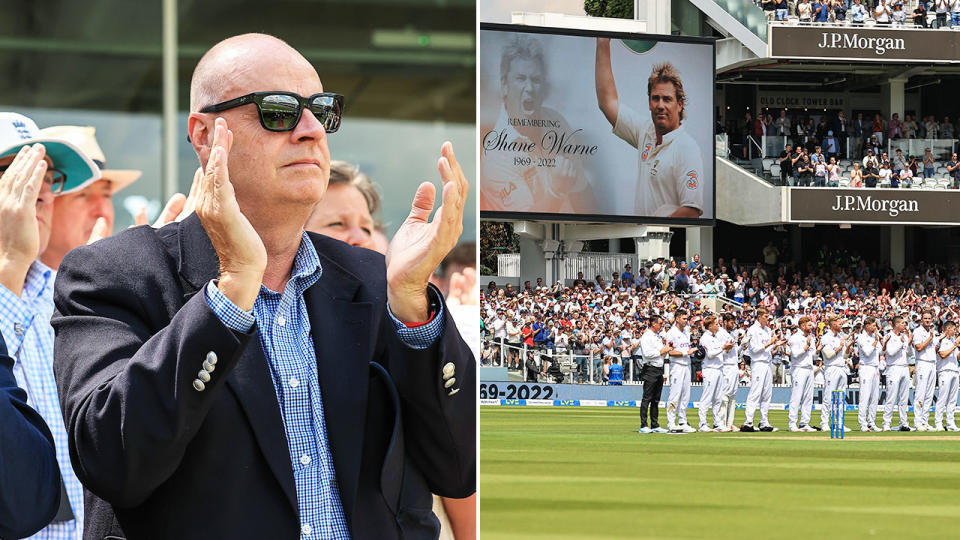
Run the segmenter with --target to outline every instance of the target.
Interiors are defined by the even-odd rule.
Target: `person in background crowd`
[[[810,23],[812,19],[813,13],[813,7],[808,0],[800,0],[796,7],[797,13],[798,18],[800,23]]]
[[[861,0],[853,0],[853,3],[850,7],[849,13],[851,18],[852,22],[857,25],[861,25],[864,23],[866,15],[866,10],[865,6],[861,2]]]
[[[947,27],[947,19],[951,4],[951,0],[933,0],[936,14],[935,28],[943,28]]]
[[[915,6],[913,12],[913,22],[916,27],[927,28],[927,15],[926,0],[920,0],[915,3]]]
[[[853,167],[850,172],[851,187],[863,187],[863,174],[858,161],[853,162]]]
[[[923,168],[924,178],[933,178],[935,170],[935,158],[932,153],[930,148],[926,148],[923,158]]]
[[[50,319],[54,310],[53,289],[55,272],[38,258],[48,247],[56,197],[81,191],[100,178],[100,169],[76,145],[64,139],[41,136],[34,121],[17,113],[0,113],[0,216],[3,232],[0,237],[0,334],[14,363],[12,369],[17,385],[28,390],[26,403],[39,413],[51,431],[55,444],[59,495],[59,506],[51,522],[37,534],[39,539],[79,538],[83,535],[84,513],[83,488],[74,471],[68,444],[69,439],[54,379],[54,332]],[[61,223],[61,227],[81,227],[79,223]],[[43,515],[50,500],[45,500]]]
[[[958,348],[960,342],[957,338],[957,324],[952,320],[948,320],[943,325],[943,331],[937,351],[938,394],[935,413],[935,431],[941,431],[945,430],[953,432],[960,431],[956,424],[955,413],[958,395],[958,377],[960,377],[960,368],[958,368]]]
[[[958,154],[955,152],[951,154],[951,159],[947,165],[947,171],[952,180],[952,187],[955,189],[960,189],[960,161],[958,161]]]

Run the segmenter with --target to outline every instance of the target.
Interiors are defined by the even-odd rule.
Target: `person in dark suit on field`
[[[460,499],[475,492],[476,366],[429,276],[459,237],[468,184],[448,142],[437,165],[443,182],[442,205],[430,222],[436,189],[428,182],[418,188],[411,213],[394,238],[386,256],[305,231],[302,227],[327,186],[330,161],[327,136],[339,127],[343,97],[325,92],[314,68],[298,52],[274,37],[250,33],[223,40],[204,55],[193,74],[188,132],[203,168],[197,171],[196,214],[157,230],[141,226],[69,253],[61,265],[55,287],[56,375],[77,473],[87,489],[86,538],[435,538],[439,531],[429,492]]]
[[[40,415],[27,405],[27,394],[17,385],[13,372],[14,360],[9,356],[3,338],[0,334],[0,538],[22,538],[32,535],[44,527],[56,516],[60,502],[60,479],[52,434]]]

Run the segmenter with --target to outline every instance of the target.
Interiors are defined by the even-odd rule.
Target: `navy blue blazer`
[[[60,267],[55,287],[55,371],[75,469],[86,490],[85,538],[174,539],[245,538],[300,539],[295,485],[285,432],[268,364],[254,327],[248,334],[231,331],[210,309],[201,288],[218,275],[219,261],[199,218],[194,215],[159,230],[138,227],[69,253]],[[304,294],[312,329],[328,435],[343,507],[353,538],[436,538],[439,524],[431,511],[431,492],[462,498],[475,492],[476,428],[476,365],[447,311],[444,335],[427,350],[412,350],[400,340],[387,312],[384,258],[379,254],[311,233],[324,275]],[[210,381],[201,392],[191,385],[210,351],[219,357]],[[442,370],[447,363],[455,365],[456,394],[444,388]]]
[[[40,415],[26,404],[27,396],[17,385],[12,369],[14,361],[8,354],[2,335],[0,335],[0,538],[20,538],[30,536],[44,527],[55,517],[60,501],[60,477],[52,434]]]

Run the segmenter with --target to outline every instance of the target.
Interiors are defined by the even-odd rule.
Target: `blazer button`
[[[452,396],[457,393],[459,392],[459,388],[455,388],[451,390],[448,392],[448,396]]]
[[[205,387],[204,383],[200,380],[196,378],[193,382],[193,387],[196,391],[200,392],[204,391]]]
[[[215,365],[206,360],[205,360],[202,365],[204,371],[206,371],[212,373],[215,369]]]
[[[455,366],[453,362],[448,362],[443,366],[442,370],[443,378],[448,379],[454,374],[455,370]]]
[[[444,385],[445,388],[450,388],[454,383],[455,385],[456,380],[455,378],[451,378],[445,382]]]
[[[216,364],[218,360],[218,358],[215,352],[211,351],[209,352],[208,352],[205,359],[208,362],[212,365]]]
[[[210,381],[211,379],[210,373],[204,370],[202,370],[198,372],[198,378],[201,382],[206,383]]]

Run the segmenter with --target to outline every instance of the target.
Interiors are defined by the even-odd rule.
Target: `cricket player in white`
[[[913,336],[912,343],[916,351],[916,381],[914,405],[914,428],[918,431],[935,431],[929,424],[929,414],[933,406],[934,392],[936,381],[936,353],[937,347],[935,331],[932,325],[933,319],[933,311],[929,309],[923,311],[921,318],[921,326],[916,329]]]
[[[747,351],[751,359],[751,385],[746,404],[746,421],[741,431],[756,431],[753,426],[754,414],[759,406],[761,416],[760,431],[777,431],[777,429],[769,424],[768,412],[772,395],[772,373],[771,364],[772,360],[771,351],[773,347],[782,345],[787,342],[773,332],[769,325],[769,313],[761,307],[757,312],[757,321],[749,328],[746,336],[747,342]]]
[[[689,401],[691,381],[690,360],[690,355],[696,352],[696,347],[692,347],[689,330],[687,326],[688,317],[686,311],[678,309],[674,314],[674,324],[667,333],[666,342],[672,348],[669,353],[670,359],[670,388],[667,405],[667,415],[668,429],[672,431],[693,432],[697,431],[687,424],[686,412]]]
[[[739,346],[733,333],[737,325],[735,317],[729,313],[723,313],[723,325],[718,332],[717,336],[721,343],[728,343],[732,346],[724,351],[723,358],[723,385],[721,407],[724,413],[724,427],[719,431],[739,431],[738,427],[734,425],[734,420],[736,408],[736,395],[739,384]]]
[[[846,336],[841,336],[841,319],[837,316],[831,316],[828,320],[829,328],[821,338],[817,351],[822,355],[825,369],[820,430],[828,429],[833,391],[846,391],[847,385],[848,365],[843,353],[846,345]]]
[[[637,215],[682,218],[699,218],[703,212],[703,168],[700,148],[680,124],[685,118],[686,97],[681,78],[672,64],[664,63],[655,65],[648,80],[648,104],[651,120],[647,121],[642,115],[620,101],[612,70],[609,38],[597,38],[597,48],[595,74],[598,105],[613,128],[613,133],[638,150],[638,175],[635,205]]]
[[[723,354],[732,347],[732,342],[723,342],[718,335],[720,327],[715,316],[709,316],[704,319],[705,331],[700,340],[700,344],[705,350],[705,356],[702,363],[703,386],[699,406],[699,432],[714,432],[723,429],[726,424],[725,414],[721,406],[723,387]],[[712,429],[707,422],[708,411],[711,407],[713,411],[714,423],[719,429]]]
[[[909,368],[907,362],[906,354],[911,342],[911,337],[906,328],[906,322],[902,316],[896,316],[893,320],[893,328],[891,333],[886,336],[884,345],[885,355],[886,398],[883,416],[883,431],[890,431],[894,407],[898,408],[899,431],[914,431],[909,426],[907,415],[910,384]]]
[[[817,345],[815,337],[812,332],[813,322],[808,316],[802,316],[798,323],[799,329],[789,338],[788,342],[791,359],[791,370],[792,388],[788,414],[789,420],[789,431],[794,432],[812,432],[817,430],[809,425],[812,411],[813,393],[813,361]],[[798,416],[800,422],[798,427]]]
[[[857,336],[856,341],[859,352],[859,362],[858,371],[860,388],[858,420],[861,431],[882,431],[876,424],[876,416],[879,400],[879,384],[880,380],[879,361],[881,346],[876,321],[873,317],[869,317],[864,321],[863,331]]]
[[[958,347],[960,341],[957,337],[957,325],[952,321],[947,321],[944,325],[944,333],[940,341],[937,358],[937,368],[939,379],[939,390],[936,404],[935,419],[936,431],[942,431],[945,425],[947,430],[955,432],[960,431],[956,424],[955,415],[958,393],[958,377],[960,377],[960,368],[958,368]],[[944,415],[947,419],[944,425]]]

